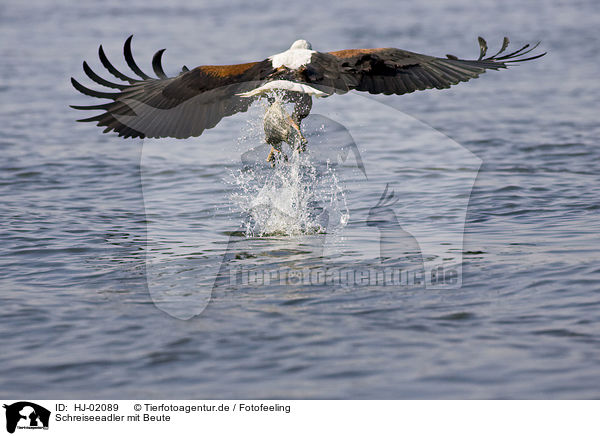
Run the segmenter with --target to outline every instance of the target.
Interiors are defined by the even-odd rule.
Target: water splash
[[[287,161],[279,160],[274,168],[266,167],[263,162],[231,173],[230,182],[236,187],[230,197],[234,205],[242,212],[244,233],[249,237],[256,237],[280,235],[290,236],[323,233],[335,233],[345,226],[348,221],[349,213],[343,188],[332,165],[327,161],[321,164],[313,162],[313,157],[310,152],[301,153],[293,152]]]

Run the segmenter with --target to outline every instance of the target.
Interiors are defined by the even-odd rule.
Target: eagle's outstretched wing
[[[112,75],[126,83],[113,83],[99,76],[84,61],[83,69],[90,79],[105,87],[117,89],[117,92],[101,92],[90,89],[71,78],[74,87],[85,95],[111,100],[107,103],[89,106],[71,106],[81,110],[102,110],[101,114],[78,121],[96,122],[108,132],[114,130],[122,137],[166,137],[185,138],[199,135],[206,129],[214,127],[223,117],[247,110],[256,97],[251,91],[270,81],[305,83],[328,94],[347,92],[351,90],[365,91],[375,94],[404,94],[419,90],[435,88],[441,89],[477,77],[488,69],[506,68],[508,64],[539,58],[546,53],[524,57],[538,46],[527,45],[516,51],[502,56],[508,45],[508,38],[504,38],[501,49],[494,55],[486,57],[487,43],[479,37],[480,55],[477,60],[463,60],[449,54],[445,59],[392,48],[342,50],[328,53],[311,52],[308,62],[293,68],[282,66],[275,68],[271,58],[252,63],[222,66],[202,66],[189,70],[185,66],[177,77],[167,77],[161,65],[162,49],[153,56],[152,65],[157,78],[150,77],[139,68],[131,55],[131,35],[124,44],[124,57],[129,67],[139,78],[132,78],[117,70],[108,60],[100,45],[99,56],[103,65]]]
[[[477,77],[488,69],[496,70],[507,67],[511,63],[540,58],[544,53],[529,57],[524,57],[537,47],[539,43],[532,46],[527,45],[512,53],[500,56],[508,48],[509,40],[505,36],[500,50],[494,55],[486,57],[487,45],[484,39],[479,36],[480,56],[475,60],[463,60],[451,55],[446,58],[440,58],[393,48],[361,49],[344,50],[326,53],[316,53],[308,64],[304,73],[308,83],[318,88],[335,90],[338,94],[351,90],[366,91],[373,94],[403,94],[433,88],[442,89]]]
[[[107,103],[89,106],[70,106],[80,110],[103,110],[102,114],[77,121],[97,122],[97,126],[105,126],[104,132],[114,131],[124,137],[168,137],[183,138],[200,135],[204,130],[214,127],[222,118],[248,109],[254,99],[241,97],[236,94],[248,91],[263,83],[274,70],[269,60],[245,64],[221,66],[202,66],[189,70],[185,66],[177,77],[167,77],[162,68],[161,59],[164,49],[157,52],[153,57],[152,66],[157,78],[153,78],[142,71],[134,61],[131,50],[131,35],[126,41],[124,47],[124,57],[129,67],[139,78],[132,78],[119,71],[110,63],[100,45],[99,56],[104,67],[113,75],[125,83],[113,83],[99,76],[84,61],[83,66],[84,71],[91,80],[103,86],[115,89],[118,92],[102,92],[90,89],[71,78],[73,86],[82,93],[89,96],[111,100]]]

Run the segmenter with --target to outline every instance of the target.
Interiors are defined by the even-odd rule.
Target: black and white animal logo
[[[2,406],[6,409],[6,428],[9,433],[14,433],[17,428],[22,429],[48,429],[51,412],[43,407],[31,402],[22,401],[7,405]]]

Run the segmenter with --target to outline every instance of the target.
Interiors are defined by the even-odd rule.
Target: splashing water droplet
[[[235,206],[242,211],[244,228],[247,236],[254,237],[281,235],[289,236],[322,233],[335,233],[347,224],[349,214],[343,189],[332,166],[327,162],[322,165],[312,163],[310,153],[300,153],[294,152],[288,161],[279,160],[274,168],[265,169],[264,165],[252,167],[232,173],[229,182],[235,186],[231,199]]]

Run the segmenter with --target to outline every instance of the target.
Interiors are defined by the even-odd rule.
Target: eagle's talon
[[[276,163],[276,162],[279,158],[283,158],[284,161],[287,162],[288,158],[286,154],[282,152],[282,150],[273,146],[272,147],[268,156],[266,160],[268,162],[270,162],[272,167],[275,167]]]
[[[300,152],[305,152],[306,150],[307,141],[305,137],[300,133],[300,140],[297,147],[296,148],[300,154]]]

